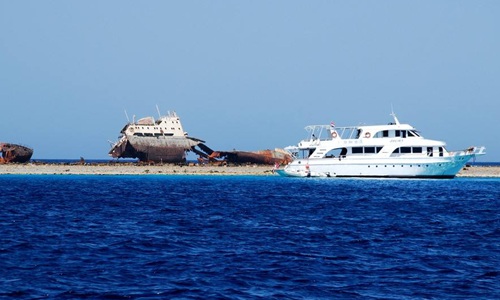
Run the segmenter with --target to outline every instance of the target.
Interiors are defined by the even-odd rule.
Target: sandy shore
[[[0,164],[0,174],[77,174],[100,175],[150,175],[154,174],[158,175],[162,174],[171,175],[177,174],[194,175],[244,175],[267,176],[276,176],[272,171],[272,166],[253,165],[239,166],[216,166],[208,165],[204,166],[196,165],[185,166],[171,165],[140,165],[135,163],[117,164],[53,164],[29,163],[27,164]],[[464,168],[456,177],[500,177],[500,167],[476,166]]]
[[[129,164],[86,164],[82,165],[78,164],[39,164],[29,163],[27,164],[6,164],[0,165],[0,174],[60,174],[105,175],[137,175],[168,174],[172,175],[176,174],[195,175],[274,175],[272,171],[273,167],[269,166],[247,165],[249,166],[214,166],[208,165],[204,166],[198,165],[184,166],[164,164],[166,165],[141,165],[133,163]]]
[[[474,166],[470,167],[467,167],[462,169],[457,176],[458,177],[500,177],[500,167],[496,166]]]

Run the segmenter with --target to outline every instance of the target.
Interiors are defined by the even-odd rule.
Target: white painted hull
[[[281,176],[306,177],[382,177],[405,178],[453,178],[474,155],[469,154],[442,158],[399,159],[397,158],[347,158],[340,160],[336,158],[306,159],[297,159],[278,172]],[[312,175],[307,176],[308,173]]]

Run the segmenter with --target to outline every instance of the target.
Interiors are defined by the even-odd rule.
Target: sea
[[[500,178],[461,178],[436,180],[297,178],[273,176],[133,175],[0,175],[0,299],[500,299]]]

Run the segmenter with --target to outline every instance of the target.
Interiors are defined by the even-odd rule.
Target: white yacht
[[[309,134],[307,139],[300,141],[298,145],[284,148],[293,154],[294,160],[282,169],[277,169],[276,172],[284,176],[307,177],[383,177],[406,178],[453,178],[464,166],[469,160],[485,153],[485,147],[471,147],[460,151],[448,152],[445,147],[446,142],[426,139],[411,125],[400,123],[394,113],[392,113],[395,122],[384,125],[336,127],[334,123],[327,125],[310,125],[305,128]]]

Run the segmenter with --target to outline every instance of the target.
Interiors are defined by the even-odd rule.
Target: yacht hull
[[[430,160],[431,159],[416,159],[410,160],[406,159],[403,161],[395,159],[379,159],[375,160],[349,159],[328,158],[318,159],[299,159],[294,161],[288,165],[282,170],[276,172],[282,176],[295,177],[371,177],[394,178],[454,178],[456,175],[474,155],[470,154],[447,158]]]

